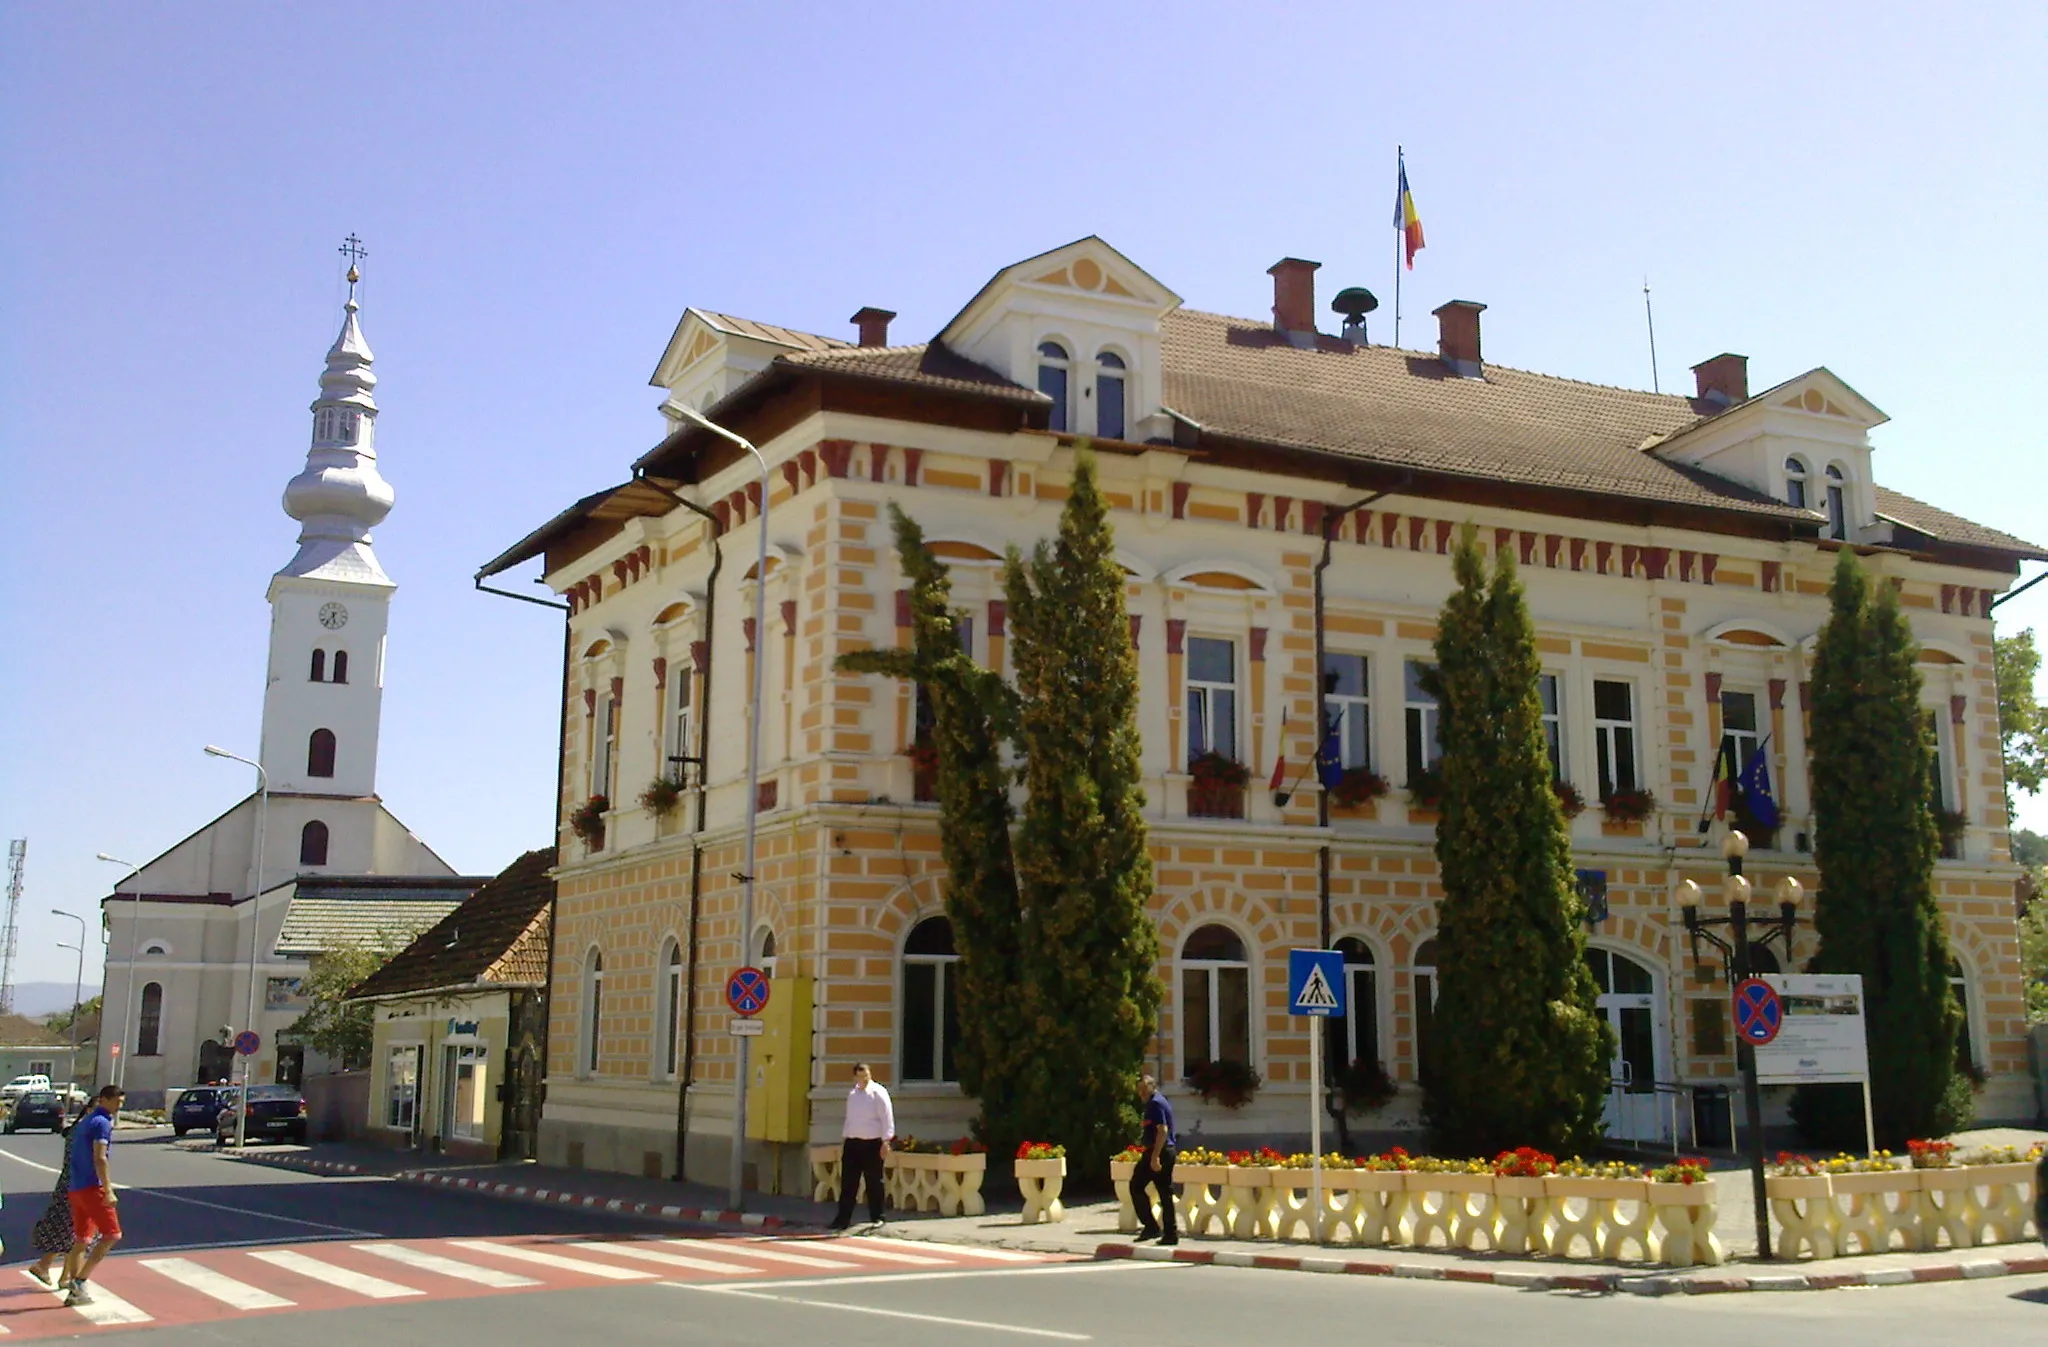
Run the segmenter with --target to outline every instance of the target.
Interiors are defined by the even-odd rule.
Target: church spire
[[[367,255],[353,234],[340,250],[351,259],[342,327],[327,355],[318,398],[311,405],[315,425],[305,468],[288,483],[282,500],[285,513],[302,523],[298,553],[280,575],[382,585],[391,585],[373,553],[369,530],[386,518],[396,495],[377,470],[374,443],[375,417],[373,356],[361,332],[356,295],[360,259]]]

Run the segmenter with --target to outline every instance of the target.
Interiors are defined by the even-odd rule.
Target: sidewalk
[[[1523,1289],[1660,1295],[1763,1291],[1815,1291],[2048,1273],[2048,1252],[2034,1242],[1965,1250],[1854,1256],[1813,1263],[1757,1262],[1752,1239],[1722,1267],[1676,1270],[1646,1264],[1528,1258],[1408,1248],[1361,1248],[1191,1237],[1174,1249],[1136,1243],[1116,1230],[1117,1205],[1111,1201],[1069,1205],[1063,1223],[1022,1226],[1016,1202],[973,1218],[893,1214],[887,1231],[896,1237],[1103,1259],[1130,1258],[1306,1272],[1445,1280]],[[694,1225],[710,1223],[796,1232],[822,1231],[833,1208],[798,1196],[748,1193],[745,1214],[725,1209],[725,1191],[710,1186],[523,1163],[466,1163],[357,1145],[327,1144],[311,1148],[268,1146],[222,1156],[239,1162],[272,1164],[322,1173],[374,1175],[411,1183],[455,1187],[500,1198],[589,1207]],[[1745,1172],[1716,1175],[1744,1223],[1750,1222]],[[1725,1206],[1721,1219],[1724,1243],[1733,1233]],[[207,1151],[210,1144],[179,1143]]]

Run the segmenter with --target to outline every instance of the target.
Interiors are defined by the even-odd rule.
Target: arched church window
[[[338,684],[346,684],[348,680],[348,656],[346,650],[337,650],[333,657],[331,682]]]
[[[309,741],[307,775],[317,778],[332,778],[335,773],[336,737],[330,729],[320,728],[311,733]]]
[[[326,664],[326,652],[322,649],[316,648],[311,652],[310,673],[310,681],[320,682],[325,680]]]
[[[328,860],[329,836],[328,826],[320,820],[310,820],[303,826],[301,836],[300,863],[306,865],[326,865]]]

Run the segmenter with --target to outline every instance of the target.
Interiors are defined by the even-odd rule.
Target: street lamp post
[[[84,918],[76,914],[53,908],[51,914],[77,921],[80,927],[79,941],[76,946],[63,942],[58,942],[58,948],[75,949],[78,954],[70,1028],[70,1062],[64,1106],[68,1113],[71,1103],[70,1089],[76,1087],[76,1057],[78,1045],[78,1024],[82,991],[82,974],[86,936],[86,923]]]
[[[134,987],[137,947],[140,942],[141,892],[139,881],[133,897],[133,918],[123,1002],[123,1012],[116,1031],[119,1037],[112,1041],[115,1054],[111,1060],[110,1071],[112,1082],[118,1084],[125,1083],[125,1056],[132,1053],[133,1041],[127,1041],[126,1031],[135,1003]],[[103,852],[95,854],[97,860],[126,867],[138,880],[141,867]],[[103,1034],[105,1021],[103,1013]]]
[[[1788,876],[1779,883],[1779,916],[1752,921],[1748,910],[1752,888],[1742,869],[1750,841],[1743,832],[1730,828],[1721,847],[1727,867],[1722,890],[1730,913],[1724,917],[1701,917],[1699,902],[1701,891],[1690,879],[1680,885],[1682,914],[1695,962],[1701,961],[1701,944],[1712,945],[1722,956],[1725,992],[1732,998],[1735,988],[1753,974],[1752,949],[1780,942],[1789,965],[1797,919],[1798,881]],[[1761,1258],[1771,1258],[1760,1089],[1754,1049],[1746,1037],[1738,1033],[1737,1054],[1743,1089],[1758,1249]],[[1725,927],[1729,935],[1724,938],[1712,928]]]
[[[754,652],[748,733],[745,854],[740,932],[742,963],[749,957],[753,929],[759,805],[759,754],[764,658],[767,636],[765,620],[770,482],[770,472],[764,456],[750,441],[713,422],[687,406],[674,405],[680,416],[749,453],[759,466],[758,536],[754,610]],[[745,1148],[750,1037],[736,1036],[737,1059],[731,1156],[729,1170],[729,1201],[732,1211],[743,1210],[743,1157]]]
[[[207,755],[231,760],[251,767],[257,772],[259,786],[257,804],[251,902],[251,925],[245,1029],[254,1030],[257,1016],[256,980],[260,929],[260,896],[264,868],[265,828],[267,820],[267,774],[261,764],[213,745],[206,745],[204,751]],[[237,1147],[245,1146],[252,1057],[243,1054],[243,1087],[240,1107],[237,1111]]]

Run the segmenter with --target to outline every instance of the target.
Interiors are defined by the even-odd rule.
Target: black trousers
[[[880,1139],[847,1137],[842,1142],[842,1176],[838,1210],[835,1224],[843,1227],[850,1224],[855,1204],[857,1188],[864,1181],[870,1219],[879,1223],[884,1217],[884,1166]]]
[[[1132,1202],[1141,1232],[1152,1233],[1151,1196],[1156,1193],[1164,1237],[1177,1239],[1177,1213],[1175,1208],[1172,1176],[1176,1157],[1175,1149],[1169,1147],[1162,1150],[1158,1168],[1150,1165],[1149,1154],[1139,1160],[1131,1181]]]

